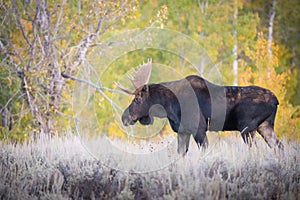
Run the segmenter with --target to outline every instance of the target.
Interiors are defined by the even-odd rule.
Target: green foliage
[[[14,141],[25,140],[28,136],[28,131],[33,129],[29,129],[31,122],[32,118],[29,112],[27,115],[27,111],[23,109],[23,101],[20,94],[21,92],[19,91],[20,85],[18,77],[10,72],[2,65],[0,65],[0,108],[1,112],[0,119],[1,126],[0,127],[0,140],[8,141],[12,140]]]

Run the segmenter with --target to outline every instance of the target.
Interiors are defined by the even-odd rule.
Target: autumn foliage
[[[286,99],[287,88],[287,83],[289,79],[291,71],[287,71],[278,73],[275,71],[278,69],[279,61],[278,54],[279,46],[273,44],[273,54],[271,58],[267,49],[267,41],[264,36],[263,33],[259,33],[258,38],[255,45],[253,49],[248,48],[245,54],[252,61],[246,64],[244,60],[239,61],[246,66],[244,70],[240,72],[239,77],[239,81],[240,85],[256,85],[270,89],[277,97],[280,103],[278,108],[276,121],[275,122],[275,130],[277,135],[280,136],[286,137],[290,139],[300,139],[300,118],[295,116],[297,111],[299,112],[299,106],[292,106]]]
[[[279,3],[274,24],[274,36],[271,56],[268,48],[267,27],[269,6],[262,2],[238,1],[160,1],[154,0],[140,1],[57,1],[20,1],[12,0],[1,3],[0,8],[1,27],[0,32],[0,108],[1,114],[0,139],[9,141],[28,140],[30,136],[44,132],[55,134],[59,134],[67,130],[76,131],[74,123],[77,114],[73,100],[76,81],[62,77],[62,73],[76,76],[79,70],[84,70],[88,74],[90,69],[83,67],[88,56],[107,39],[127,30],[149,27],[156,27],[162,30],[166,29],[175,30],[192,39],[208,53],[212,62],[216,63],[214,67],[222,74],[224,85],[230,85],[238,80],[238,85],[258,85],[272,90],[278,98],[280,103],[275,124],[276,134],[291,139],[300,139],[300,112],[298,95],[299,81],[299,53],[297,30],[298,15],[293,8],[299,7],[298,1],[289,4]],[[170,66],[184,76],[197,72],[190,69],[186,56],[190,49],[185,49],[178,55],[153,49],[142,49],[135,52],[127,52],[121,59],[122,63],[117,60],[113,63],[115,71],[106,70],[105,66],[97,66],[97,70],[102,71],[104,75],[97,80],[99,85],[106,87],[110,90],[95,94],[93,98],[97,123],[93,125],[95,132],[112,137],[125,137],[126,134],[114,117],[112,105],[110,101],[114,96],[113,91],[115,87],[113,81],[151,56],[155,62]],[[232,64],[238,57],[238,73],[232,71]],[[154,75],[164,81],[165,76],[158,71]],[[161,130],[166,134],[170,133],[168,125]],[[83,117],[91,115],[89,111],[82,112]],[[171,45],[176,46],[181,41],[175,41]],[[121,103],[128,104],[128,99],[125,98]],[[105,53],[100,47],[98,54]],[[293,27],[283,31],[284,26]],[[286,23],[287,18],[294,19]],[[290,14],[285,10],[291,10]],[[165,42],[165,38],[160,39]]]

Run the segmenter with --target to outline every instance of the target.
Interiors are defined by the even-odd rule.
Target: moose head
[[[125,126],[132,125],[134,125],[138,120],[141,124],[146,125],[148,125],[153,123],[153,117],[150,116],[149,112],[151,105],[149,97],[149,87],[148,83],[150,78],[152,67],[152,60],[148,58],[148,62],[140,66],[138,70],[135,71],[135,75],[133,76],[134,77],[130,76],[129,77],[132,83],[135,88],[135,90],[130,90],[126,88],[119,84],[116,85],[123,91],[131,95],[134,95],[134,98],[130,105],[126,109],[123,113],[122,117],[122,121]]]

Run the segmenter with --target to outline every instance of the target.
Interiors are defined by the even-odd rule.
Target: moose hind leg
[[[259,125],[258,130],[259,133],[264,139],[269,146],[270,148],[275,149],[273,148],[277,147],[282,151],[284,150],[284,146],[283,145],[277,138],[274,131],[274,127],[273,124],[266,120],[266,121]]]
[[[196,142],[198,146],[198,148],[203,147],[203,148],[207,148],[208,146],[208,140],[206,135],[206,131],[204,130],[200,130],[202,129],[198,130],[197,134],[195,136],[194,134],[194,139]]]
[[[252,147],[253,142],[255,145],[256,143],[255,138],[256,130],[254,130],[249,132],[243,133],[242,132],[242,137],[244,142],[250,146],[248,147]]]
[[[183,133],[179,133],[177,134],[178,140],[178,146],[177,150],[178,154],[182,155],[183,157],[187,152],[189,147],[190,135],[190,134]]]

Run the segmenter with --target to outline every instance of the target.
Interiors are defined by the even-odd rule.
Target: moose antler
[[[116,82],[115,83],[118,88],[126,93],[127,93],[131,95],[135,95],[135,90],[131,90],[121,85],[120,83]]]
[[[135,74],[134,78],[131,78],[131,81],[135,88],[137,89],[145,85],[146,84],[148,84],[150,78],[152,67],[152,59],[148,59],[148,61],[147,63],[143,63],[135,73]]]
[[[135,88],[135,90],[133,91],[129,89],[125,88],[125,87],[118,83],[116,83],[117,87],[123,91],[129,94],[134,95],[136,90],[147,84],[148,84],[151,75],[152,65],[152,59],[148,59],[148,61],[147,63],[143,63],[143,65],[140,65],[139,69],[138,69],[134,71],[135,75],[133,76],[127,74],[128,78],[130,79],[132,83]]]

